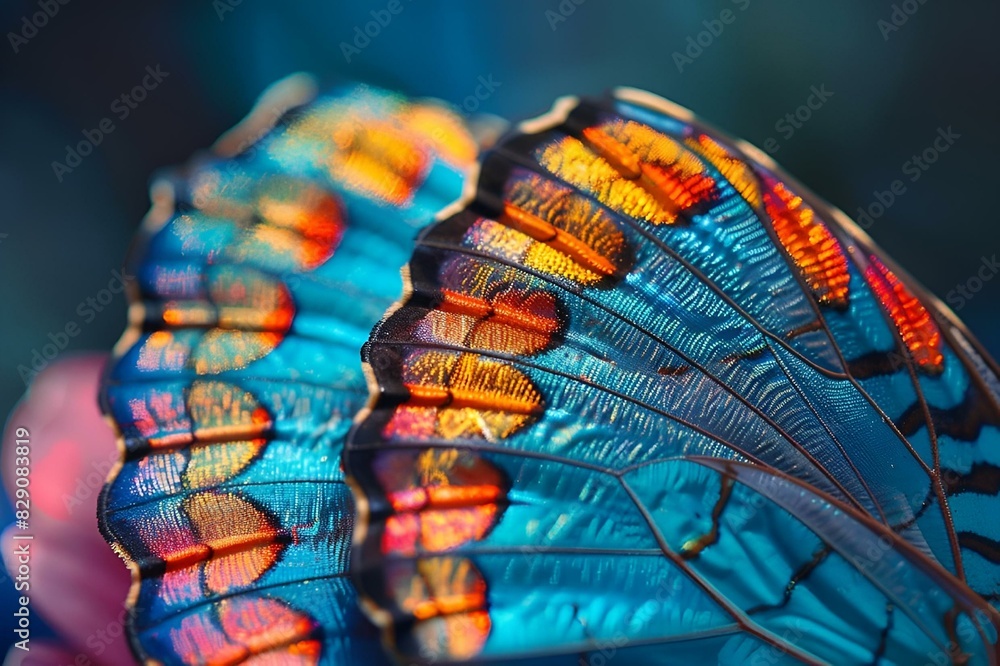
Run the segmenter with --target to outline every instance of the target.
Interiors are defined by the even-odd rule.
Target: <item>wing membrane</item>
[[[136,656],[154,663],[386,663],[375,630],[359,612],[347,568],[355,509],[339,462],[343,440],[367,393],[357,353],[371,326],[402,289],[398,268],[406,261],[415,231],[460,192],[463,175],[477,148],[455,115],[438,105],[414,103],[364,86],[345,89],[285,113],[274,127],[227,159],[207,158],[159,181],[153,188],[154,205],[131,258],[133,281],[132,327],[122,339],[103,386],[102,405],[123,436],[123,461],[102,495],[100,516],[103,533],[134,570],[128,629]]]
[[[361,521],[356,530],[356,578],[375,618],[404,659],[502,661],[548,653],[584,656],[622,635],[634,659],[662,664],[664,645],[682,642],[741,663],[761,653],[804,662],[835,661],[848,648],[851,662],[907,662],[931,653],[959,661],[964,652],[995,662],[995,614],[981,600],[997,592],[988,528],[977,510],[955,510],[961,500],[981,506],[997,495],[983,467],[996,455],[996,376],[992,363],[955,324],[851,224],[756,151],[703,125],[682,109],[633,90],[600,101],[561,101],[548,117],[525,124],[484,157],[476,193],[421,235],[409,267],[409,295],[373,332],[364,353],[379,388],[373,407],[351,437],[345,460],[359,498]],[[719,521],[729,501],[771,506],[745,536],[737,523]],[[866,567],[851,551],[880,538],[892,568]],[[650,581],[660,580],[676,594],[650,612]],[[906,584],[933,591],[922,601],[898,596]],[[704,533],[675,540],[694,521]],[[734,539],[734,552],[717,547]]]

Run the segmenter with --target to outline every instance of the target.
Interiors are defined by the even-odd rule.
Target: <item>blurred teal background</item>
[[[314,73],[326,84],[359,79],[463,106],[484,77],[496,88],[476,109],[516,120],[537,115],[559,95],[597,93],[617,84],[644,88],[682,103],[726,131],[774,149],[776,159],[817,192],[852,215],[901,178],[907,189],[868,229],[877,242],[942,299],[977,273],[983,259],[1000,252],[1000,231],[995,210],[997,137],[1000,4],[986,1],[826,2],[744,0],[709,2],[628,2],[605,0],[551,0],[480,3],[395,0],[397,11],[366,44],[356,34],[391,8],[389,0],[364,0],[348,3],[241,0],[156,1],[139,3],[47,2],[59,9],[34,31],[27,27],[41,7],[36,2],[3,2],[0,25],[6,37],[0,45],[0,280],[4,342],[0,351],[0,408],[6,413],[25,388],[18,371],[72,322],[79,327],[66,349],[110,349],[125,324],[125,304],[121,293],[101,304],[101,293],[121,266],[130,239],[148,205],[146,184],[156,168],[182,162],[240,119],[265,85],[298,69]],[[958,312],[995,356],[1000,352],[1000,279],[986,283]],[[77,144],[107,116],[115,127],[72,171],[55,175],[52,163],[66,161],[66,144]],[[903,164],[932,145],[939,128],[950,128],[960,137],[913,183]],[[126,116],[116,99],[142,82],[147,66],[161,69],[162,79]],[[793,116],[817,89],[833,95]],[[0,598],[13,594],[5,582]]]

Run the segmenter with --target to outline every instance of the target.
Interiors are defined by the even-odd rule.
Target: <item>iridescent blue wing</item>
[[[218,147],[231,159],[209,158],[153,184],[153,204],[130,261],[132,281],[131,327],[121,341],[103,384],[101,404],[122,435],[123,460],[104,490],[99,511],[102,531],[134,572],[127,629],[135,652],[144,662],[168,664],[233,663],[304,664],[385,663],[376,632],[359,611],[347,571],[354,510],[340,463],[343,438],[367,395],[358,352],[371,327],[401,291],[400,268],[408,257],[416,231],[442,206],[456,198],[477,149],[457,116],[437,105],[412,103],[367,87],[351,87],[286,112],[273,93]]]
[[[421,236],[410,264],[411,295],[374,331],[364,353],[378,383],[379,397],[348,445],[345,461],[359,495],[356,577],[377,621],[406,658],[505,659],[537,653],[593,654],[619,639],[639,659],[659,663],[667,642],[735,664],[765,658],[839,662],[844,652],[863,662],[912,659],[942,646],[957,660],[964,651],[996,661],[995,613],[976,593],[993,600],[998,590],[997,524],[988,517],[997,497],[998,399],[996,368],[959,324],[892,265],[846,217],[809,193],[758,151],[700,124],[689,112],[641,92],[623,90],[601,101],[564,100],[546,117],[525,124],[484,158],[475,194]],[[734,478],[746,488],[743,502],[774,502],[785,512],[747,529],[722,518]],[[850,550],[878,538],[897,569],[870,568],[852,558]],[[929,590],[944,605],[908,603],[898,584]],[[957,637],[972,609],[984,632],[968,642]],[[794,502],[776,495],[787,477],[808,485]],[[670,591],[668,603],[650,601],[659,585]],[[803,635],[792,641],[783,631],[798,622]]]

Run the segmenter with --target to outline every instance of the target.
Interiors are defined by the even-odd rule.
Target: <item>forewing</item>
[[[799,649],[778,630],[800,611],[791,601],[772,614],[748,618],[750,608],[799,594],[796,575],[830,539],[813,515],[772,521],[757,537],[781,552],[780,580],[747,549],[727,566],[758,593],[753,602],[716,588],[718,580],[689,562],[698,552],[666,543],[652,513],[658,485],[701,469],[664,462],[692,456],[763,468],[777,478],[793,477],[829,506],[845,505],[908,543],[902,560],[931,568],[945,600],[966,593],[964,532],[990,530],[978,511],[957,514],[949,504],[950,486],[984,501],[983,483],[948,486],[942,471],[956,466],[958,479],[995,455],[996,380],[989,360],[956,325],[942,332],[940,313],[844,217],[811,195],[759,153],[697,122],[687,111],[634,90],[596,101],[562,100],[548,117],[526,123],[484,158],[475,194],[421,236],[409,266],[410,294],[373,333],[365,352],[380,393],[351,440],[345,461],[360,498],[355,575],[376,619],[407,658],[502,659],[539,652],[592,653],[608,641],[627,636],[629,644],[704,641],[704,651],[778,649],[784,658],[835,660],[837,641],[876,662],[884,656],[878,637],[922,647],[957,632],[956,618],[919,610],[920,623],[894,634],[886,608],[900,603],[882,590],[861,603],[856,625],[808,629]],[[983,558],[967,581],[982,595],[995,593],[995,566]],[[632,631],[659,584],[676,596],[657,607],[662,616]],[[850,593],[817,585],[828,612],[850,613]],[[677,519],[711,515],[711,508],[677,498]],[[815,567],[825,581],[859,568],[853,562]],[[638,495],[628,482],[636,468],[659,472]],[[947,466],[942,460],[945,429],[962,435]],[[849,533],[863,543],[867,527],[849,520]]]

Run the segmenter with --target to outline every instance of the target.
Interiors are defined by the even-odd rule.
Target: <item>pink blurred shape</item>
[[[97,408],[98,385],[107,358],[106,354],[84,354],[56,360],[40,373],[9,418],[4,435],[4,448],[0,469],[8,496],[13,496],[15,456],[11,450],[18,427],[28,429],[30,442],[30,487],[31,499],[29,529],[21,531],[10,525],[0,537],[4,561],[12,578],[17,565],[13,560],[14,535],[33,535],[34,539],[16,544],[30,543],[30,590],[23,592],[29,596],[31,612],[44,618],[61,639],[57,646],[30,639],[30,653],[11,647],[4,664],[20,665],[75,666],[79,664],[107,664],[116,666],[133,662],[124,633],[124,602],[130,586],[130,576],[122,561],[109,548],[99,533],[96,516],[98,496],[108,473],[119,456],[114,433]]]

